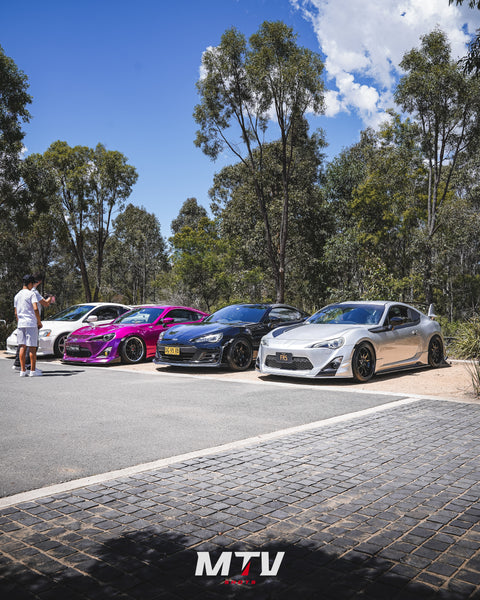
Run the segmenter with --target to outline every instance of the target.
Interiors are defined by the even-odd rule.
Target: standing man
[[[49,294],[47,298],[43,298],[38,289],[44,278],[42,273],[38,273],[34,275],[33,274],[34,282],[32,289],[35,295],[41,318],[42,311],[42,307],[46,307],[55,302],[55,297]],[[17,349],[13,367],[11,368],[15,370],[20,370],[20,358],[19,360],[20,345],[17,345]],[[26,369],[30,371],[30,359],[29,352],[26,351]]]
[[[44,373],[36,369],[36,351],[38,343],[38,332],[42,325],[36,296],[32,289],[36,279],[31,275],[26,275],[23,279],[23,289],[16,295],[14,300],[15,314],[17,321],[18,335],[17,340],[20,348],[19,352],[20,368],[20,377],[24,377],[28,375],[26,369],[26,348],[29,347],[31,368],[29,377],[40,376]]]

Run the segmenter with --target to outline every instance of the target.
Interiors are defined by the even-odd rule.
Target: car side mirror
[[[403,324],[403,319],[400,317],[392,317],[390,320],[390,327],[392,330],[399,326]]]
[[[89,323],[93,323],[98,321],[98,316],[94,315],[91,315],[87,317],[86,322]]]
[[[174,319],[170,317],[165,317],[167,318],[162,319],[162,323],[164,326],[168,326],[174,323]]]

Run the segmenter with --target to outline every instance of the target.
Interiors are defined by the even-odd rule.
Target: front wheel
[[[252,362],[253,354],[252,346],[249,340],[245,338],[237,338],[231,343],[227,356],[227,363],[230,368],[235,371],[243,371],[249,368]]]
[[[432,337],[429,343],[428,350],[428,364],[432,367],[436,367],[440,366],[443,362],[444,358],[443,343],[441,339],[438,335]]]
[[[366,343],[362,343],[355,349],[352,360],[352,370],[355,381],[360,382],[367,382],[372,378],[375,372],[375,356],[374,351],[370,344]]]
[[[130,337],[122,342],[120,349],[120,355],[123,363],[133,364],[141,362],[145,356],[145,348],[143,342],[140,338],[136,337]]]
[[[65,343],[66,339],[69,335],[69,333],[64,333],[60,335],[59,335],[55,341],[54,346],[54,353],[55,357],[60,358],[64,357],[65,349]]]

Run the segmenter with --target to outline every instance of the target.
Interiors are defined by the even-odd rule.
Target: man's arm
[[[39,311],[38,305],[36,301],[35,301],[31,304],[33,304],[33,307],[37,321],[37,325],[39,329],[42,327],[42,324]]]

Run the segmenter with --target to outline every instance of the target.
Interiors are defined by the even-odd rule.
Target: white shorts
[[[17,342],[19,346],[24,345],[30,347],[38,347],[38,327],[19,327],[17,334]]]

